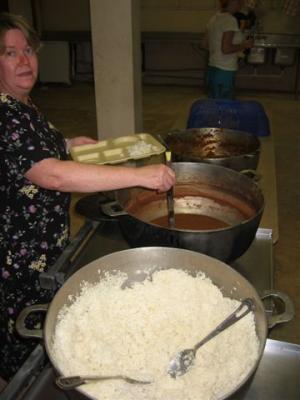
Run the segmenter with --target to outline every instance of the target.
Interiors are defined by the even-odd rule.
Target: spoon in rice
[[[116,380],[123,380],[131,384],[148,384],[153,383],[149,381],[145,381],[134,379],[124,375],[104,376],[91,375],[89,376],[69,376],[67,377],[61,376],[56,379],[56,382],[57,386],[64,390],[70,390],[75,388],[83,384],[89,383],[89,382],[93,381]]]
[[[186,349],[177,353],[173,359],[169,363],[167,371],[172,378],[176,378],[186,373],[194,362],[196,355],[197,350],[203,345],[207,342],[232,325],[238,321],[254,309],[254,303],[252,299],[248,298],[242,300],[240,306],[222,322],[212,331],[199,342],[191,349]]]

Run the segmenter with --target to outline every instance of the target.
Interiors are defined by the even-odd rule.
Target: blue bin
[[[204,100],[198,100],[192,104],[187,124],[187,128],[193,128],[216,127],[231,129],[248,132],[258,136],[266,136],[270,135],[270,126],[268,118],[262,105],[256,101],[219,100],[206,99]]]

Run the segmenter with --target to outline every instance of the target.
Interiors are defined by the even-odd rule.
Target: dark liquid
[[[215,218],[204,215],[194,214],[175,214],[175,228],[179,229],[192,230],[213,230],[228,227],[229,224]],[[150,222],[163,227],[169,227],[168,222],[168,216],[166,215],[155,219]]]

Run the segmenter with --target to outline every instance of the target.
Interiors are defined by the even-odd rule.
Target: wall
[[[8,3],[9,11],[13,13],[22,15],[28,20],[31,25],[33,21],[32,18],[32,13],[31,2],[27,0],[9,0]]]
[[[266,14],[262,19],[262,26],[264,31],[271,33],[281,33],[300,34],[300,16],[292,17],[284,15],[282,9],[269,9]]]
[[[141,0],[142,14],[142,31],[160,31],[164,32],[168,31],[183,32],[203,32],[209,19],[218,8],[218,0]],[[276,33],[300,33],[300,17],[289,17],[284,15],[282,8],[284,0],[262,0],[263,7],[259,9],[262,23],[262,27],[265,32]]]
[[[89,0],[40,0],[36,2],[39,8],[42,29],[45,31],[90,31],[90,17]]]
[[[141,19],[142,31],[165,31],[202,32],[205,28],[207,22],[216,9],[216,0],[205,0],[201,1],[189,0],[141,0],[141,6],[142,10]]]
[[[218,7],[218,0],[140,0],[141,6],[141,31],[184,32],[203,32],[208,21]],[[45,31],[90,31],[89,0],[36,0],[32,2],[28,0],[9,0],[10,11],[22,14],[31,21],[31,4],[35,4],[35,7],[39,9],[42,29]],[[261,0],[264,5],[261,9],[263,31],[273,33],[300,33],[300,17],[291,17],[285,16],[282,10],[284,0]]]

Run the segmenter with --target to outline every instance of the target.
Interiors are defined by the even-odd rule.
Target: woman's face
[[[18,99],[26,103],[28,98],[28,96],[36,81],[38,72],[38,63],[36,54],[28,43],[26,38],[21,30],[17,29],[10,29],[5,34],[3,38],[4,53],[0,55],[0,91],[9,94]]]

